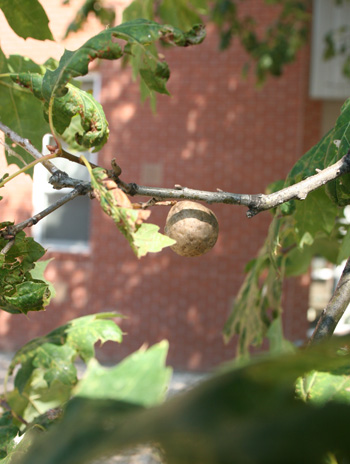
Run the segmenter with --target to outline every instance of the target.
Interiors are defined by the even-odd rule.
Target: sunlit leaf
[[[88,398],[101,399],[112,399],[125,401],[146,406],[154,405],[164,400],[171,375],[171,369],[165,367],[165,363],[168,349],[168,343],[164,341],[146,350],[141,349],[126,358],[115,367],[103,367],[97,361],[93,359],[89,362],[87,370],[83,378],[79,383],[74,391],[75,395]]]
[[[48,26],[49,21],[45,12],[38,0],[0,0],[0,6],[9,24],[16,34],[25,39],[29,37],[40,40],[53,40],[51,32]]]

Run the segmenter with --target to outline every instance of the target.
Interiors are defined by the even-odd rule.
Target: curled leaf
[[[66,129],[70,127],[73,118],[79,116],[80,118],[80,126],[73,126],[81,129],[75,133],[75,140],[82,150],[93,148],[96,152],[106,143],[109,133],[108,124],[102,106],[94,98],[90,93],[86,92],[71,84],[67,84],[66,88],[66,92],[62,97],[54,98],[52,109],[54,127],[58,134],[63,135]],[[49,105],[44,96],[43,87],[43,76],[39,74],[20,73],[11,75],[12,80],[21,86],[28,89],[33,92],[34,96],[41,100],[44,105],[44,117],[48,122],[48,115]]]

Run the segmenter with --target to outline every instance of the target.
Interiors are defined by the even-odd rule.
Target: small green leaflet
[[[143,221],[149,217],[150,212],[145,210],[132,208],[132,204],[124,193],[114,184],[113,188],[108,188],[106,183],[108,176],[102,168],[96,168],[92,170],[88,164],[88,167],[91,178],[91,182],[95,195],[99,202],[104,212],[112,218],[120,231],[126,238],[135,254],[139,258],[150,252],[156,252],[160,251],[165,247],[173,245],[176,241],[166,236],[159,233],[159,227],[152,224],[145,224]]]
[[[164,341],[147,349],[142,348],[126,358],[115,367],[102,367],[94,358],[89,362],[87,370],[83,378],[78,384],[74,391],[74,395],[88,398],[101,399],[113,399],[133,403],[147,407],[157,404],[164,400],[166,394],[172,371],[170,368],[165,367],[165,363],[168,350],[168,343]]]
[[[49,21],[45,12],[38,0],[0,0],[0,6],[9,24],[16,34],[25,39],[29,37],[39,40],[53,40],[53,37],[48,25]]]

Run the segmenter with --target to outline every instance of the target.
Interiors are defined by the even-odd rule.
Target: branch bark
[[[346,263],[345,267],[334,293],[327,306],[323,311],[309,342],[309,346],[318,343],[331,337],[339,321],[350,303],[350,257]]]
[[[120,185],[125,192],[132,196],[138,195],[149,196],[159,199],[175,199],[180,200],[185,199],[203,201],[210,203],[220,203],[242,205],[248,207],[247,217],[252,217],[260,212],[273,208],[293,199],[304,200],[310,192],[346,173],[350,173],[350,150],[347,154],[334,164],[298,183],[271,194],[238,194],[220,191],[214,192],[195,190],[189,188],[178,186],[173,189],[140,186],[134,183],[126,184],[121,182]]]
[[[22,231],[25,227],[30,227],[36,224],[42,219],[50,214],[57,209],[75,198],[80,195],[85,195],[87,192],[85,187],[82,183],[73,190],[58,200],[47,208],[31,217],[22,222],[15,225],[8,226],[3,232],[2,235],[6,234],[6,238],[13,238],[18,232]]]
[[[35,148],[29,140],[22,137],[8,127],[0,121],[0,130],[10,139],[16,144],[20,146],[30,154],[36,159],[40,159],[43,155]],[[54,164],[49,161],[45,161],[41,164],[52,174],[56,174],[59,170]]]

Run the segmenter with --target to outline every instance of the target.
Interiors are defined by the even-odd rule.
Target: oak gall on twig
[[[193,257],[202,255],[212,249],[217,240],[219,229],[217,218],[211,210],[201,204],[190,201],[182,201],[177,203],[171,208],[167,217],[165,228],[165,234],[177,241],[171,248],[176,253],[182,256]]]

